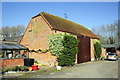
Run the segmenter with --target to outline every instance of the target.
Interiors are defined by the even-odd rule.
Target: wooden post
[[[29,58],[29,51],[27,51],[27,58]]]
[[[7,50],[5,50],[4,54],[4,58],[6,58],[6,56]]]

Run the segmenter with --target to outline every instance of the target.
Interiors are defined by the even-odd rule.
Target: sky
[[[23,25],[27,26],[31,18],[36,15],[43,11],[60,17],[65,18],[65,15],[63,14],[67,14],[67,20],[69,20],[82,25],[90,29],[93,27],[104,25],[110,24],[115,22],[118,18],[118,3],[116,2],[2,2],[2,25],[0,25],[1,26],[15,26],[19,24],[19,25]]]

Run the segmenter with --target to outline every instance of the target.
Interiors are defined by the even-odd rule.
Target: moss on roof
[[[58,30],[68,32],[73,34],[86,36],[94,38],[98,38],[93,32],[83,26],[68,20],[64,19],[60,17],[49,14],[45,12],[41,12],[40,14],[44,17],[54,30]]]

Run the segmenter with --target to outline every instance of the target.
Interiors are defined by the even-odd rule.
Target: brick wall
[[[52,66],[56,66],[57,64],[56,59],[57,57],[52,55],[50,52],[46,53],[39,53],[31,52],[30,54],[29,52],[29,57],[32,58],[33,58],[38,61],[39,64],[43,64]]]
[[[10,59],[0,60],[0,67],[14,67],[18,65],[24,66],[24,59],[22,58],[20,59]]]
[[[90,46],[91,50],[90,48],[91,52],[90,51],[91,54],[91,61],[92,61],[96,60],[94,58],[94,40],[96,39],[90,39]]]
[[[116,50],[116,53],[119,57],[120,55],[120,51],[118,50]]]
[[[44,20],[40,15],[39,17],[37,17],[33,19],[31,19],[29,24],[24,34],[22,40],[21,38],[20,44],[24,45],[25,46],[30,49],[48,49],[48,37],[51,33],[52,35],[51,30]]]
[[[104,48],[102,48],[102,52],[101,55],[102,57],[106,57],[105,53],[106,51],[106,49]]]
[[[94,40],[96,39],[91,39],[91,61],[92,61],[96,60],[94,58]],[[106,51],[106,49],[102,48],[102,51],[101,56],[106,57],[105,53]]]
[[[48,43],[48,36],[52,34],[62,33],[63,35],[64,33],[65,32],[57,31],[57,33],[55,33],[55,30],[51,30],[50,27],[40,15],[39,17],[38,17],[31,19],[29,24],[22,39],[20,43],[21,44],[29,48],[30,49],[47,49],[49,48]],[[38,62],[42,64],[53,65],[55,64],[55,61],[56,57],[51,55],[50,53],[39,53],[41,54],[35,53],[30,53],[29,57],[32,58],[36,59]],[[91,47],[90,45],[91,49],[91,61],[95,60],[94,59],[94,49],[93,40],[95,39],[91,39]],[[76,57],[76,61],[77,63],[77,59]],[[73,35],[76,37],[78,36]],[[76,56],[77,58],[77,55]]]

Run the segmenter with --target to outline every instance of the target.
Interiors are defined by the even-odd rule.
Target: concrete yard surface
[[[30,77],[35,78],[118,78],[118,61],[95,61],[91,62],[87,62],[79,64],[77,64],[74,66],[68,67],[64,70],[50,73],[46,75],[38,75],[40,74],[36,75]]]

